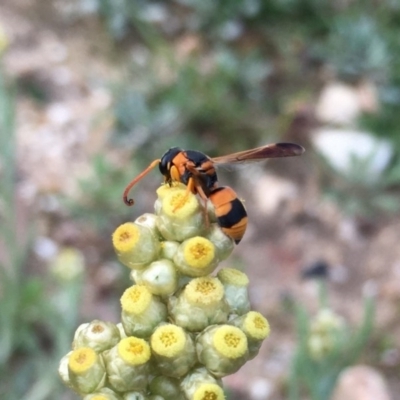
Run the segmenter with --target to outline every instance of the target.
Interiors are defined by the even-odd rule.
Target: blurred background
[[[120,316],[119,296],[130,283],[127,271],[116,261],[110,238],[117,225],[151,211],[156,189],[162,180],[156,169],[134,188],[135,207],[127,208],[121,200],[125,184],[172,145],[199,150],[213,157],[277,141],[293,141],[307,148],[303,156],[218,171],[221,184],[232,186],[245,201],[249,216],[249,228],[243,240],[224,265],[238,267],[249,275],[252,306],[268,318],[273,329],[258,356],[235,374],[224,379],[228,399],[276,400],[293,399],[396,399],[400,390],[400,245],[400,3],[396,0],[250,0],[234,1],[176,0],[168,2],[144,0],[1,0],[0,9],[0,398],[11,400],[77,399],[75,395],[62,386],[57,376],[58,360],[68,352],[77,324],[99,319],[117,322]],[[315,322],[321,308],[335,314],[334,346],[315,336]],[[362,393],[368,380],[373,398]]]

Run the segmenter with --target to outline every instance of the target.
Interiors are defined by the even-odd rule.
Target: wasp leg
[[[194,179],[191,177],[190,179],[189,177],[188,183],[186,188],[186,192],[185,194],[176,205],[173,211],[174,212],[183,206],[186,202],[189,196],[190,191],[191,192],[195,194],[196,192]]]
[[[209,228],[210,224],[209,217],[207,210],[207,205],[208,199],[201,186],[202,185],[196,185],[196,189],[199,195],[204,202],[203,210],[204,209],[206,227]]]

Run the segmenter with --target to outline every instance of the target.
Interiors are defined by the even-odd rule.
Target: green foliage
[[[364,313],[362,321],[359,327],[355,328],[349,328],[344,325],[336,333],[335,340],[335,344],[329,352],[323,356],[316,358],[310,350],[309,341],[312,334],[311,319],[304,307],[300,305],[295,305],[296,321],[296,327],[298,340],[295,355],[292,362],[291,372],[289,377],[287,399],[292,400],[301,399],[305,392],[311,400],[327,400],[331,395],[340,372],[345,368],[355,363],[366,350],[367,342],[371,334],[373,327],[373,320],[375,305],[375,301],[371,298],[366,298],[364,302]],[[326,304],[320,303],[321,309],[325,308]]]
[[[339,77],[345,80],[357,80],[362,76],[367,76],[371,79],[380,81],[385,79],[388,75],[391,58],[387,41],[384,38],[379,25],[379,20],[368,15],[360,14],[356,15],[347,14],[338,18],[333,21],[328,37],[320,51],[322,57],[330,62],[337,72]]]
[[[148,141],[165,136],[201,136],[206,134],[214,140],[214,149],[234,137],[234,146],[238,148],[256,142],[269,131],[275,131],[287,117],[287,103],[297,96],[307,97],[307,93],[313,93],[319,78],[318,73],[321,65],[333,68],[339,77],[353,82],[363,78],[377,82],[382,90],[383,111],[373,117],[366,117],[364,122],[378,135],[385,135],[381,128],[388,124],[394,136],[399,105],[396,82],[400,82],[400,51],[396,33],[399,27],[400,10],[394,1],[384,1],[377,4],[373,1],[353,2],[340,6],[328,1],[307,0],[263,1],[258,0],[209,2],[198,0],[181,0],[168,3],[140,0],[94,0],[95,9],[111,27],[119,24],[120,28],[112,30],[116,37],[136,41],[139,32],[152,32],[141,36],[143,45],[149,49],[146,65],[142,68],[132,67],[131,75],[136,77],[121,83],[122,93],[118,95],[115,111],[117,132],[134,132],[134,126],[144,120],[146,129],[139,134]],[[190,34],[200,40],[200,51],[184,60],[177,62],[175,44],[172,40]],[[166,82],[160,79],[159,62],[161,58],[170,76]],[[157,121],[166,122],[161,128]],[[138,143],[133,139],[131,147]],[[139,81],[142,89],[136,88]]]
[[[72,332],[70,328],[76,324],[77,305],[81,286],[78,280],[56,284],[47,276],[41,278],[27,275],[30,242],[34,234],[34,227],[18,227],[16,193],[16,159],[15,136],[15,100],[13,91],[7,83],[4,76],[0,70],[0,246],[2,250],[0,261],[0,298],[1,302],[0,313],[0,397],[12,400],[41,400],[57,398],[61,391],[56,371],[59,359],[69,344]],[[52,285],[57,287],[54,292],[48,290]]]

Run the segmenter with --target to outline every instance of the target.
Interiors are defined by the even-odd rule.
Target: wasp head
[[[173,161],[176,156],[183,151],[181,148],[177,147],[173,147],[166,151],[161,158],[159,165],[159,169],[161,173],[166,179],[167,183],[171,181],[171,175],[170,170],[173,165],[174,165]]]

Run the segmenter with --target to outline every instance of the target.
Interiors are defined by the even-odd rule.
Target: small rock
[[[363,365],[357,365],[346,369],[340,374],[334,393],[331,400],[393,400],[389,393],[385,379],[382,374],[375,369],[371,367]]]
[[[316,115],[319,121],[330,124],[339,124],[348,125],[353,123],[361,113],[361,105],[358,91],[353,87],[342,83],[336,82],[337,83],[332,83],[326,86],[322,91],[316,107]]]
[[[257,178],[257,185],[254,186],[254,192],[252,198],[256,204],[256,206],[261,213],[265,215],[273,215],[284,202],[295,199],[298,193],[296,185],[292,182],[276,176],[268,174],[269,175],[263,175]]]
[[[377,178],[388,165],[391,159],[393,152],[391,144],[385,140],[378,139],[369,133],[350,129],[323,128],[314,132],[312,140],[314,145],[317,150],[329,163],[333,168],[344,174],[349,174],[352,170],[355,159],[369,161],[363,176],[368,176],[372,179]]]
[[[258,378],[253,381],[250,386],[250,398],[254,400],[266,400],[270,398],[273,392],[273,385],[266,379],[262,378]]]

